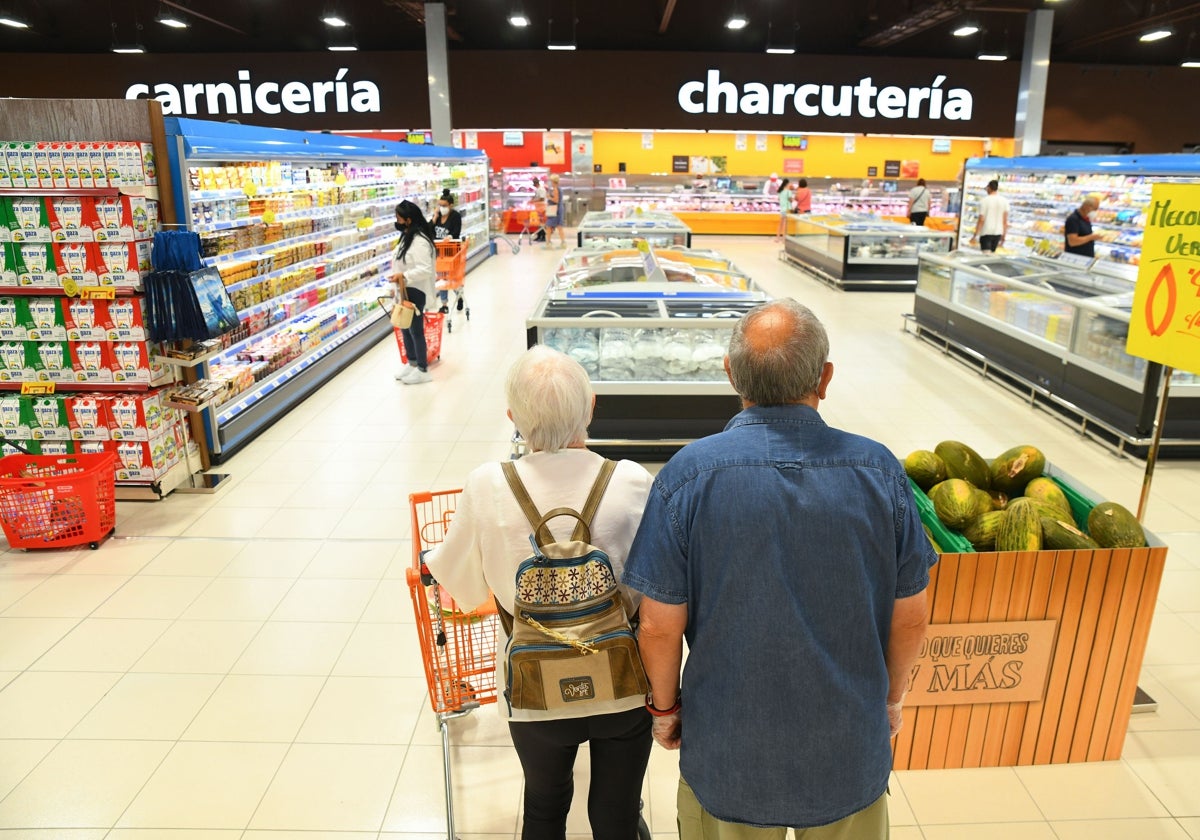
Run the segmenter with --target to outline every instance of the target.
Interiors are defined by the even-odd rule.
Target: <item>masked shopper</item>
[[[397,306],[405,299],[414,305],[416,312],[409,327],[403,331],[403,342],[408,362],[406,367],[394,377],[403,384],[421,384],[431,381],[428,366],[426,342],[424,331],[424,313],[426,304],[434,298],[436,276],[435,267],[436,252],[431,236],[431,228],[419,207],[411,201],[403,200],[395,209],[395,226],[402,235],[393,256],[391,282],[396,283],[395,299]]]

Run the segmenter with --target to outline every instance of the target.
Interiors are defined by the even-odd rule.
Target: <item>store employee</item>
[[[1099,199],[1095,196],[1089,195],[1077,210],[1073,211],[1067,218],[1064,226],[1065,242],[1065,252],[1077,254],[1091,258],[1095,256],[1094,242],[1102,238],[1101,234],[1093,233],[1090,218],[1091,213],[1099,207]]]

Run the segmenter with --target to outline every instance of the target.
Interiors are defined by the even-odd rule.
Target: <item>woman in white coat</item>
[[[427,301],[433,300],[435,294],[436,272],[435,267],[436,251],[431,238],[431,228],[418,205],[405,199],[395,208],[396,228],[402,235],[393,256],[391,281],[397,285],[395,297],[396,302],[407,300],[414,304],[416,313],[409,328],[402,331],[405,353],[408,360],[407,366],[394,377],[404,384],[420,384],[432,381],[428,369],[427,350],[424,329],[424,312]]]

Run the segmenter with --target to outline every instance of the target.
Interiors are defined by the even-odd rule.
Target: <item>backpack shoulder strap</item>
[[[541,514],[538,510],[519,476],[514,463],[510,460],[502,462],[502,471],[510,488],[529,524],[539,545],[550,542],[552,538]]]
[[[580,514],[580,521],[576,526],[572,536],[573,540],[585,540],[590,542],[590,530],[592,521],[616,467],[616,462],[605,458]]]

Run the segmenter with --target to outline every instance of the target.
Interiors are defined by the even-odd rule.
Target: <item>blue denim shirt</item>
[[[925,535],[901,464],[882,444],[828,427],[813,408],[797,405],[743,410],[720,434],[689,444],[657,475],[622,578],[627,585],[663,603],[688,605],[688,654],[682,678],[682,749],[679,769],[704,809],[721,820],[767,826],[810,827],[837,821],[870,805],[885,791],[892,762],[886,704],[888,682],[885,653],[894,601],[923,591],[937,557]]]

